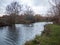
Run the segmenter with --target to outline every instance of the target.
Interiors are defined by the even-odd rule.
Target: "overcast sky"
[[[5,13],[5,9],[7,5],[11,3],[12,1],[16,1],[25,5],[29,5],[35,12],[35,13],[42,14],[46,14],[47,10],[50,8],[50,4],[49,4],[48,0],[0,0],[0,14],[4,14]],[[51,0],[50,1],[53,3]]]

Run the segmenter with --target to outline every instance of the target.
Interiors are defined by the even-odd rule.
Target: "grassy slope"
[[[34,40],[28,41],[27,41],[25,45],[60,45],[60,26],[58,25],[50,24],[45,26],[45,30],[42,36],[36,36],[36,38]]]

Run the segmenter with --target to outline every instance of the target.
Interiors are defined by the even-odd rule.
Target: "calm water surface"
[[[48,24],[52,24],[52,22],[47,22],[49,23],[45,22],[37,22],[39,23],[29,24],[31,25],[25,24],[16,24],[15,26],[7,27],[9,26],[4,27],[0,27],[0,45],[24,45],[25,42],[30,40],[34,39],[36,35],[41,35],[41,34],[44,29],[44,25]]]

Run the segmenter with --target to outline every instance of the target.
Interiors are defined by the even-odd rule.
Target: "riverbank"
[[[28,41],[24,44],[27,45],[60,45],[60,25],[50,24],[49,25],[45,25],[45,27],[44,31],[43,31],[41,36],[35,36],[37,37],[33,40]]]

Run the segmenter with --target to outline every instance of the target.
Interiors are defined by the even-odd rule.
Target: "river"
[[[0,45],[24,45],[25,42],[30,40],[34,39],[36,35],[41,35],[41,34],[44,29],[44,25],[48,24],[52,24],[52,22],[36,22],[38,23],[29,24],[31,25],[27,24],[17,24],[14,26],[10,26],[0,27]]]

